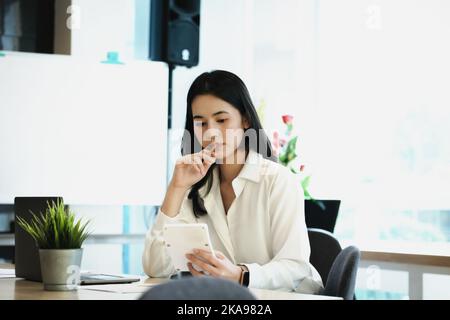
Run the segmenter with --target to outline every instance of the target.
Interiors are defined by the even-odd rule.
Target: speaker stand
[[[176,66],[176,65],[169,63],[168,64],[168,113],[167,134],[167,145],[166,158],[169,164],[171,158],[170,147],[171,136],[172,122],[172,104],[173,82],[173,72]],[[168,185],[170,182],[170,174],[169,170],[167,170],[166,177],[166,184]]]

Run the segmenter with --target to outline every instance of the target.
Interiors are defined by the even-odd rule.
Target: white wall
[[[67,54],[71,48],[71,57],[20,54],[6,52],[6,58],[0,59],[0,93],[2,100],[0,107],[0,138],[1,142],[0,201],[12,202],[13,198],[5,193],[25,193],[36,195],[36,183],[40,192],[66,193],[59,187],[49,187],[52,183],[46,178],[50,170],[59,169],[53,177],[66,184],[69,177],[61,171],[68,161],[77,162],[67,171],[79,174],[70,178],[74,190],[86,192],[91,199],[76,199],[66,194],[65,201],[70,204],[77,216],[92,220],[91,229],[94,234],[121,234],[124,230],[124,204],[141,203],[159,204],[162,200],[166,180],[166,128],[167,70],[163,64],[140,60],[147,60],[149,24],[149,1],[145,0],[57,0],[55,52]],[[81,88],[93,98],[99,96],[94,81],[97,68],[128,70],[116,84],[113,77],[108,77],[99,86],[123,97],[111,103],[102,103],[101,99],[65,110],[61,107],[66,103],[48,104],[42,102],[52,98],[39,93],[49,91],[54,95],[53,102],[69,99],[68,87]],[[86,244],[82,268],[104,272],[119,273],[123,271],[124,246],[119,244]],[[49,63],[49,59],[74,59],[79,62],[94,67],[84,81],[66,70],[45,69]],[[68,134],[72,145],[66,151],[72,156],[61,161],[57,157],[50,159],[41,157],[59,142],[67,142]],[[8,62],[21,57],[26,60],[34,58],[43,60],[44,65],[37,65],[34,73],[29,68],[29,61],[21,65],[20,72],[15,74]],[[103,181],[109,185],[102,187],[90,180],[90,173],[83,169],[94,164],[102,165]],[[92,154],[95,150],[103,152],[106,157],[125,165],[130,162],[134,164],[115,171],[121,177],[106,173],[113,163]],[[144,201],[135,201],[114,195],[115,183],[127,189],[136,188],[127,194],[135,199],[140,194],[144,196]],[[137,246],[130,246],[130,271],[140,269],[140,252],[135,253]],[[118,52],[120,59],[125,65],[102,65],[108,51]],[[10,118],[24,112],[23,121],[18,128]],[[130,211],[130,222],[140,221],[140,212]],[[20,105],[16,108],[7,108],[5,97]],[[157,170],[150,177],[138,167]],[[162,101],[156,102],[151,99],[152,92],[157,92]],[[130,232],[142,232],[143,227],[130,226]],[[60,77],[48,83],[50,75],[60,73]],[[62,123],[55,120],[64,112],[67,116]],[[101,148],[95,146],[106,140],[111,141]],[[15,180],[17,170],[21,170],[22,178]],[[83,65],[74,73],[87,72]],[[91,152],[79,147],[86,142]],[[137,177],[143,184],[130,182]],[[147,136],[153,130],[159,133],[155,136]],[[46,146],[45,151],[39,150],[43,142]],[[37,108],[39,103],[43,103],[44,110]],[[24,182],[24,176],[31,178],[29,182]],[[21,160],[13,159],[21,153]],[[132,65],[138,67],[128,72]],[[2,139],[9,139],[5,145]],[[71,1],[73,7],[67,8]],[[107,101],[113,96],[107,95]],[[80,98],[75,94],[75,101]],[[97,130],[93,137],[92,130]],[[17,84],[23,80],[22,86]]]
[[[72,13],[70,17],[72,21],[72,28],[71,54],[78,57],[88,57],[94,59],[101,60],[105,58],[108,51],[117,51],[123,59],[128,59],[134,57],[134,51],[135,5],[135,1],[111,0],[72,0]]]
[[[15,196],[40,195],[62,195],[68,204],[142,204],[155,205],[161,202],[165,192],[167,99],[167,68],[164,64],[155,62],[128,62],[123,65],[112,65],[86,61],[67,56],[20,54],[11,53],[0,61],[0,94],[3,106],[0,110],[0,143],[2,147],[2,165],[0,169],[0,202],[12,203]]]

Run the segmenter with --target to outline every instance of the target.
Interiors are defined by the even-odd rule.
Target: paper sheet
[[[15,269],[0,269],[0,278],[15,278]]]
[[[145,284],[147,285],[135,284],[107,284],[105,285],[96,285],[80,286],[79,289],[85,290],[98,291],[116,293],[122,294],[133,293],[143,293],[147,291],[151,285]]]

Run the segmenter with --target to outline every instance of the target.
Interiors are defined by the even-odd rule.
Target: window
[[[450,94],[448,88],[450,73],[450,46],[446,40],[450,35],[450,4],[444,1],[331,1],[288,1],[281,6],[268,0],[253,2],[253,66],[250,75],[252,91],[259,105],[265,104],[265,126],[269,131],[281,128],[281,114],[294,114],[294,125],[299,135],[299,154],[311,174],[311,191],[316,198],[337,198],[342,200],[336,233],[343,240],[347,239],[362,246],[380,240],[424,242],[450,242],[450,146],[447,141],[450,134]]]

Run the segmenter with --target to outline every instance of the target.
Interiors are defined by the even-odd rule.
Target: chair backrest
[[[256,297],[250,292],[248,288],[242,286],[234,282],[227,280],[204,276],[206,277],[198,277],[186,278],[175,280],[171,280],[165,283],[156,286],[150,289],[141,296],[139,300],[256,300]]]
[[[333,234],[325,230],[320,229],[308,228],[308,234],[311,248],[310,263],[314,266],[321,276],[324,285],[324,289],[321,293],[325,295],[336,296],[346,299],[355,299],[354,292],[357,272],[360,256],[359,249],[353,246],[347,247],[343,251],[338,241]]]
[[[323,293],[324,295],[337,296],[344,298],[346,300],[350,300],[354,299],[354,294],[357,272],[360,257],[360,253],[359,249],[353,246],[349,246],[340,252],[333,264],[329,273]]]
[[[327,281],[328,275],[333,264],[336,258],[342,250],[340,245],[337,239],[330,232],[320,229],[308,228],[308,233],[310,244],[311,249],[310,262],[316,269],[319,273],[325,286]]]
[[[305,200],[305,223],[308,228],[317,228],[321,229],[326,230],[333,233],[335,226],[338,214],[339,214],[340,200],[320,200],[316,199],[314,200]]]

